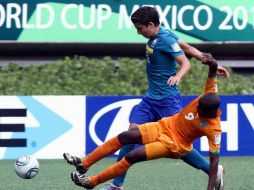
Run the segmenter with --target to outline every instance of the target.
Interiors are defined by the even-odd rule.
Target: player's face
[[[153,28],[153,23],[149,23],[148,26],[143,25],[138,23],[135,23],[134,25],[137,30],[137,33],[140,34],[146,38],[148,38],[152,37],[153,31],[152,32]]]
[[[213,93],[208,93],[200,97],[200,99],[198,101],[197,111],[200,117],[211,118],[216,118],[217,116],[217,112],[220,104],[220,100],[217,94]]]

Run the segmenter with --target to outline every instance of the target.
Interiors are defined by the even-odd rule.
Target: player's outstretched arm
[[[194,57],[200,61],[203,61],[203,52],[199,51],[199,50],[192,46],[180,39],[179,38],[178,43],[183,50],[186,54],[191,56]]]
[[[220,155],[216,154],[210,152],[210,163],[209,178],[207,189],[208,190],[214,190],[214,189],[216,182],[217,174],[218,170],[219,156]]]
[[[213,57],[210,53],[206,53],[199,51],[199,50],[180,39],[178,42],[180,46],[186,54],[190,55],[190,56],[194,57],[200,61],[202,62],[206,62],[208,58],[213,58]],[[218,66],[217,73],[219,76],[223,76],[225,78],[229,78],[230,76],[228,71],[223,67],[219,65]]]
[[[204,64],[209,66],[209,70],[208,75],[209,78],[215,77],[217,73],[218,66],[217,62],[214,58],[210,57],[206,59],[206,62],[201,62]]]

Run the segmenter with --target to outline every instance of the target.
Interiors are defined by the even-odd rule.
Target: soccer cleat
[[[87,172],[88,168],[84,168],[82,162],[81,158],[74,156],[71,155],[67,153],[64,153],[63,156],[64,158],[67,162],[68,163],[71,165],[75,166],[77,171],[81,174],[85,174]]]
[[[79,186],[83,187],[87,189],[92,189],[94,188],[92,184],[90,179],[85,174],[81,174],[77,172],[72,172],[71,174],[71,178],[74,183]]]
[[[225,170],[223,166],[222,165],[218,165],[218,172],[215,186],[215,190],[223,190],[224,188],[224,176]]]
[[[112,184],[109,184],[109,185],[101,189],[102,190],[124,190],[123,186],[121,186],[119,187]]]

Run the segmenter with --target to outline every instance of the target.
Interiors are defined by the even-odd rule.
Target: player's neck
[[[155,27],[152,33],[152,37],[158,34],[160,30],[160,29],[159,25],[158,27]]]

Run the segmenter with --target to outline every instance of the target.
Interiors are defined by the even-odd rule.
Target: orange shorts
[[[147,156],[147,160],[150,160],[160,158],[179,158],[181,157],[180,150],[179,146],[173,142],[169,135],[167,135],[163,132],[163,128],[159,122],[150,122],[152,123],[141,124],[143,125],[138,125],[138,127],[141,133],[142,137],[142,141],[145,146]]]

